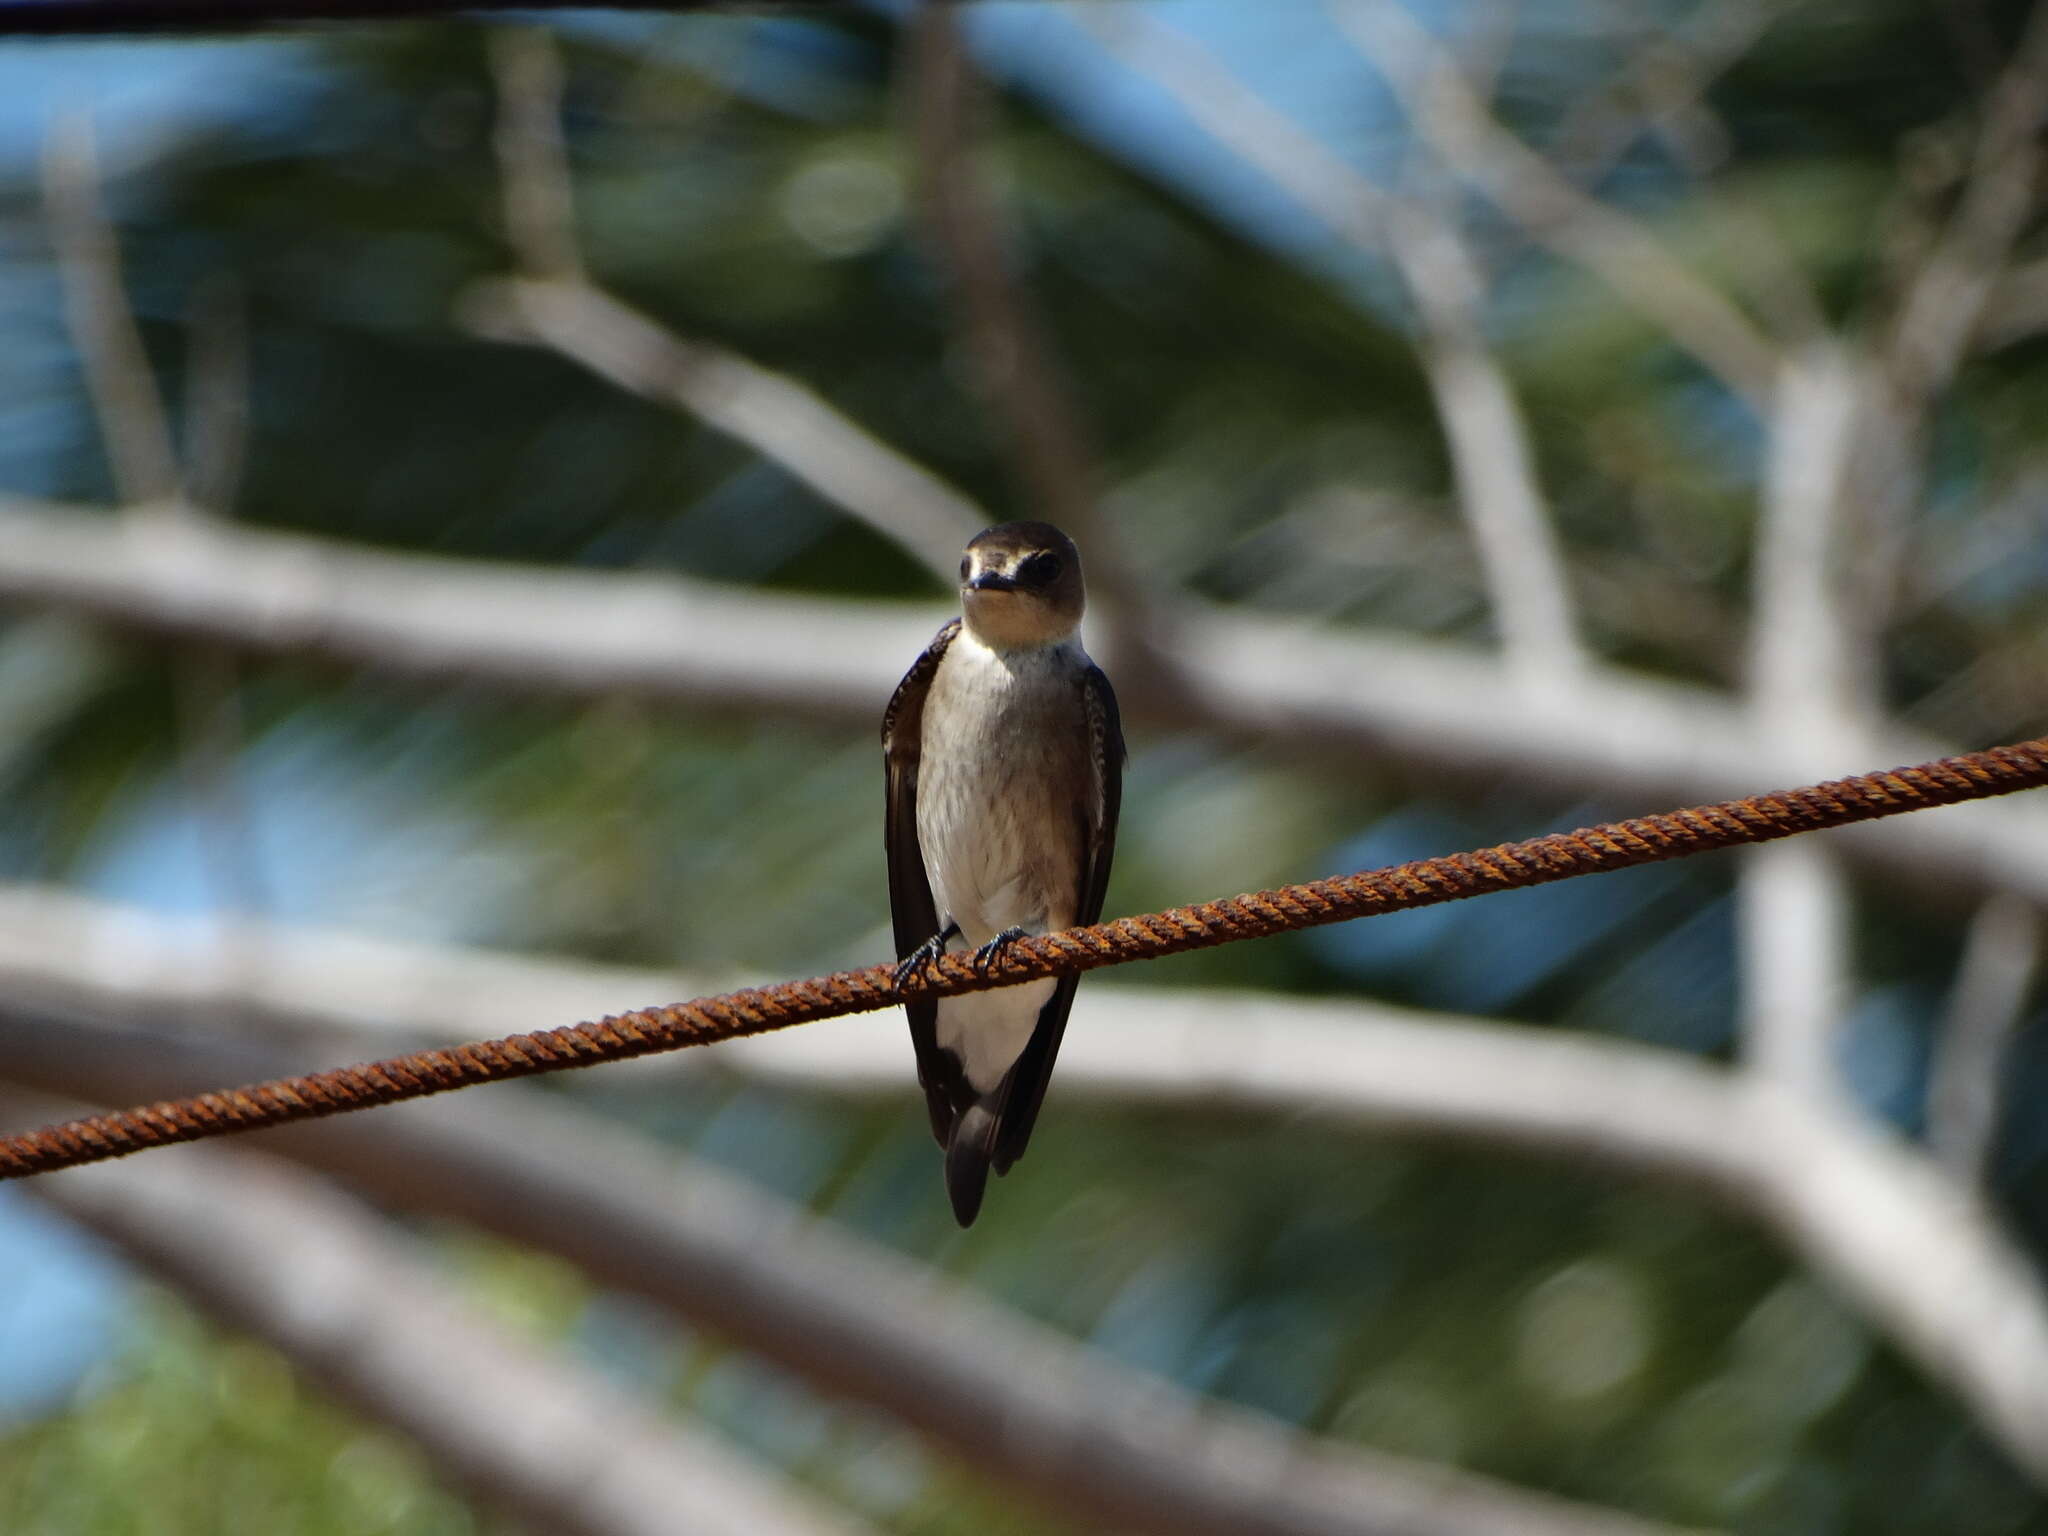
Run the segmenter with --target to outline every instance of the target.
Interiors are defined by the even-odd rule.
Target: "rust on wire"
[[[700,1045],[887,1006],[910,994],[947,995],[1124,963],[1721,849],[2048,785],[2048,738],[1792,790],[1712,804],[1133,917],[1015,943],[984,976],[964,957],[947,957],[899,992],[888,964],[629,1012],[597,1021],[396,1057],[80,1119],[0,1139],[0,1178],[18,1178],[170,1144],[296,1122],[487,1083]]]

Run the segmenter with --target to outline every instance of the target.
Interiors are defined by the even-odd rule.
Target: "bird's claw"
[[[946,944],[959,933],[956,926],[950,927],[926,939],[898,962],[893,975],[894,984],[899,990],[928,971],[944,953]]]
[[[1028,936],[1027,930],[1020,926],[1013,926],[1004,930],[974,952],[972,962],[976,975],[985,977],[994,964],[999,960],[1010,945]]]

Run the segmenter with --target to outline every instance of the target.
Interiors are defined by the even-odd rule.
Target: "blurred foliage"
[[[1759,1238],[1676,1190],[1627,1187],[1566,1169],[1369,1139],[1307,1115],[1266,1121],[1052,1102],[1030,1157],[964,1237],[946,1214],[906,1048],[902,1095],[874,1105],[769,1090],[711,1071],[656,1098],[592,1080],[555,1086],[975,1283],[1117,1358],[1339,1436],[1452,1460],[1583,1498],[1763,1536],[2048,1530],[2048,1505],[1997,1460],[1958,1412]],[[541,564],[675,569],[726,582],[891,599],[935,597],[915,563],[740,447],[541,352],[483,341],[459,323],[472,283],[505,273],[482,29],[426,24],[317,34],[229,121],[168,143],[110,186],[145,340],[175,407],[187,388],[193,293],[227,274],[250,316],[253,431],[237,518],[402,549]],[[885,950],[878,757],[870,733],[606,702],[582,707],[283,665],[242,666],[238,776],[264,909],[281,916],[720,973],[804,974]],[[1050,322],[1109,472],[1108,511],[1158,580],[1245,605],[1486,644],[1490,626],[1428,398],[1385,283],[1295,261],[1076,133],[1052,104],[1018,91],[1002,104],[994,152],[1021,273]],[[877,19],[770,17],[571,24],[567,116],[586,256],[595,277],[667,323],[790,373],[1005,517],[1027,512],[972,390],[911,214],[890,28]],[[1591,638],[1605,656],[1679,679],[1739,677],[1761,437],[1746,414],[1610,296],[1470,209],[1499,280],[1488,322],[1523,394]],[[2019,6],[1931,7],[1889,3],[1790,10],[1712,93],[1724,154],[1710,185],[1644,139],[1599,184],[1737,292],[1751,271],[1721,212],[1731,202],[1766,218],[1830,315],[1856,327],[1896,283],[1895,248],[1954,199],[1962,119]],[[152,1304],[131,1357],[70,1412],[0,1441],[9,1532],[434,1532],[471,1528],[406,1452],[347,1423],[257,1352]],[[1162,962],[1142,980],[1361,995],[1727,1053],[1736,1010],[1729,869],[1706,860]],[[179,656],[10,616],[0,632],[0,872],[179,905],[244,901],[202,854],[225,834],[180,766]],[[1885,664],[1905,720],[1970,745],[2048,730],[2048,480],[2041,461],[2042,339],[2028,337],[1970,368],[1947,408]],[[1120,912],[1518,836],[1630,809],[1544,791],[1302,767],[1284,744],[1138,738],[1110,907]],[[1054,1529],[892,1429],[531,1259],[451,1239],[451,1263],[499,1313],[675,1401],[893,1529],[934,1535]],[[0,361],[0,479],[10,490],[94,502],[112,495],[24,178],[0,189],[0,303],[20,348]],[[1844,1050],[1857,1087],[1910,1129],[1960,918],[1870,887],[1859,907],[1863,991]],[[1682,7],[1526,6],[1499,81],[1503,113],[1539,144]],[[2048,1252],[2048,1050],[2038,1014],[2020,1040],[1998,1189],[2037,1253]]]
[[[362,1424],[306,1387],[273,1352],[205,1325],[172,1298],[149,1292],[138,1304],[131,1343],[117,1363],[88,1384],[72,1412],[0,1437],[0,1524],[13,1536],[244,1536],[261,1531],[304,1536],[512,1536],[507,1527],[475,1518],[464,1502],[436,1483],[421,1454],[402,1439]]]

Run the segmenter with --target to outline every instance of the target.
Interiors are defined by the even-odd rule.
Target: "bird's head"
[[[964,625],[974,637],[995,649],[1013,649],[1058,643],[1075,633],[1086,605],[1079,550],[1061,530],[1042,521],[1002,523],[979,534],[967,547],[960,566]]]

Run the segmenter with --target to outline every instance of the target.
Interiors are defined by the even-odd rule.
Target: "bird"
[[[1098,921],[1115,847],[1126,752],[1115,693],[1080,643],[1085,591],[1079,551],[1066,533],[1046,522],[1020,520],[987,528],[967,545],[960,567],[961,615],[941,628],[898,685],[885,711],[882,732],[886,773],[885,841],[899,987],[944,955],[969,952],[984,973],[1016,939]],[[917,1066],[956,1221],[970,1227],[980,1210],[990,1169],[1004,1175],[1026,1149],[1062,1039],[1079,977],[1068,975],[984,992],[905,1002]]]

